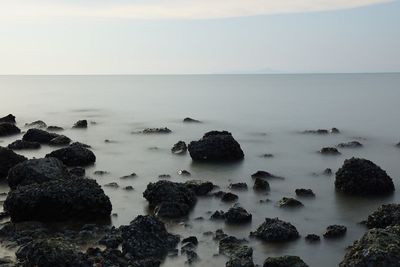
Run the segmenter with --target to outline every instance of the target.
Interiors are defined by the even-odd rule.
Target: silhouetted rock
[[[302,197],[315,197],[315,196],[314,192],[310,189],[306,189],[300,188],[302,189],[296,189],[295,192],[297,196]]]
[[[183,119],[183,122],[190,123],[201,123],[201,121],[188,117],[187,117]]]
[[[53,157],[58,159],[62,161],[65,165],[70,166],[86,166],[95,163],[96,159],[96,157],[93,152],[86,148],[82,146],[78,145],[70,145],[70,146],[56,150],[46,155],[46,157]]]
[[[44,121],[40,120],[35,121],[30,123],[26,123],[25,126],[25,127],[32,128],[46,128],[47,126],[47,125]]]
[[[400,204],[386,204],[388,205],[383,205],[367,217],[366,224],[368,228],[384,228],[388,226],[400,225]]]
[[[172,132],[171,130],[166,127],[162,128],[146,128],[142,131],[141,132],[141,133],[146,134],[167,134]]]
[[[50,140],[49,145],[56,146],[64,146],[68,145],[71,141],[71,139],[64,135],[60,135]]]
[[[338,129],[334,127],[335,128],[331,128],[330,133],[333,134],[339,134],[340,133],[339,129]]]
[[[195,180],[192,180],[185,182],[184,185],[191,190],[198,196],[203,196],[208,194],[214,187],[213,183],[209,182],[210,181]]]
[[[326,168],[323,172],[323,174],[327,176],[331,176],[333,174],[332,169],[328,168]]]
[[[309,234],[304,238],[309,242],[316,242],[320,241],[320,236],[319,236],[315,234]]]
[[[14,150],[27,150],[36,149],[40,149],[41,147],[40,143],[36,142],[32,142],[21,140],[17,140],[12,143],[8,145],[8,148]]]
[[[228,192],[224,192],[226,193],[223,193],[221,197],[221,201],[226,202],[232,202],[237,200],[238,198],[239,197],[235,194]]]
[[[13,222],[30,221],[55,221],[78,220],[88,220],[105,219],[110,216],[112,207],[110,200],[94,179],[79,179],[57,180],[39,184],[33,184],[19,187],[9,193],[4,203],[4,210],[9,213]]]
[[[70,168],[69,172],[71,176],[78,177],[80,178],[85,177],[85,173],[86,173],[85,169],[81,167],[75,167],[71,169]]]
[[[15,124],[16,122],[15,118],[17,118],[14,115],[10,114],[4,117],[0,118],[0,123],[8,123]]]
[[[336,238],[344,236],[347,230],[348,229],[344,226],[340,225],[331,225],[327,227],[326,232],[322,235],[326,238]]]
[[[240,183],[231,183],[229,186],[230,189],[235,190],[247,190],[248,188],[248,187],[246,183],[238,182]]]
[[[269,183],[265,180],[261,178],[256,177],[254,182],[253,189],[255,190],[262,191],[266,191],[270,189],[270,187]]]
[[[249,223],[252,219],[252,214],[248,213],[244,208],[240,207],[231,207],[224,215],[225,221],[226,223],[235,224]]]
[[[59,135],[54,133],[50,133],[46,131],[40,129],[32,128],[34,129],[30,129],[24,134],[23,139],[24,141],[37,142],[43,144],[47,144],[53,139],[59,136]]]
[[[44,158],[40,159],[30,159],[16,165],[10,169],[8,175],[7,180],[9,185],[11,189],[15,189],[19,186],[32,184],[37,183],[39,184],[42,183],[55,180],[67,180],[71,178],[71,177],[66,167],[62,162],[57,159],[53,158]]]
[[[4,123],[0,123],[0,137],[10,136],[12,135],[19,134],[21,131],[18,127],[11,123],[6,123],[2,122]]]
[[[189,143],[188,149],[191,156],[193,160],[198,161],[229,161],[240,160],[244,158],[244,154],[239,144],[228,131],[212,131],[204,134],[203,138],[198,141],[193,141]]]
[[[187,150],[187,146],[185,142],[184,141],[180,141],[178,142],[172,147],[171,152],[175,154],[182,154],[186,152]]]
[[[325,129],[319,129],[317,130],[306,130],[302,133],[307,134],[312,134],[325,135],[329,134],[329,131]]]
[[[224,254],[230,258],[226,264],[227,267],[253,267],[254,265],[252,256],[253,252],[252,248],[244,244],[245,242],[244,240],[240,240],[233,236],[226,236],[221,238],[219,242],[219,250],[220,254]]]
[[[284,208],[290,208],[301,207],[304,205],[301,202],[293,198],[291,198],[283,197],[282,199],[278,201],[278,206]]]
[[[268,257],[264,262],[263,267],[308,267],[308,266],[300,257],[296,256],[283,256],[279,257]]]
[[[364,146],[359,142],[357,141],[350,141],[352,142],[341,143],[337,145],[337,147],[344,148],[359,148]]]
[[[88,125],[87,120],[80,120],[76,122],[73,126],[73,128],[77,128],[84,129],[88,127]]]
[[[295,226],[294,226],[288,222],[282,221],[277,218],[272,219],[270,218],[266,218],[264,223],[261,224],[255,232],[251,232],[251,235],[265,241],[287,241],[299,238],[299,234]]]
[[[399,266],[400,260],[400,226],[391,226],[384,229],[372,229],[365,233],[363,237],[352,245],[349,252],[347,252],[343,261],[338,265],[341,267],[382,267],[395,267]]]
[[[57,126],[48,126],[47,129],[47,131],[53,132],[62,131],[64,130],[64,128]]]
[[[336,173],[335,186],[337,190],[348,194],[361,195],[378,195],[390,193],[394,191],[394,185],[392,179],[388,176],[386,172],[369,160],[357,158],[352,158],[344,161],[343,165]]]
[[[27,158],[21,155],[17,154],[13,151],[7,148],[1,147],[0,145],[0,179],[6,178],[10,169],[19,163],[20,163],[27,160]]]
[[[336,148],[332,147],[326,147],[322,148],[319,152],[323,155],[339,155],[341,154]]]

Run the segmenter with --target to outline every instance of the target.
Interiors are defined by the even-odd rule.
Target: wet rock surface
[[[342,237],[346,234],[347,230],[347,229],[345,226],[341,225],[332,225],[328,226],[324,234],[323,233],[324,238],[337,238]]]
[[[47,131],[53,132],[62,131],[64,130],[64,128],[57,126],[48,126],[47,129]]]
[[[206,195],[213,190],[214,186],[214,185],[212,182],[199,180],[190,180],[184,183],[187,188],[191,190],[198,196],[204,196]]]
[[[32,142],[21,140],[17,140],[8,145],[8,148],[14,150],[26,150],[35,149],[39,149],[41,148],[41,144],[37,142]]]
[[[0,137],[2,137],[14,135],[19,134],[21,131],[18,127],[11,123],[6,123],[2,122],[4,123],[0,123]]]
[[[23,162],[23,161],[27,160],[27,158],[21,155],[17,154],[13,151],[11,149],[5,148],[0,146],[0,179],[2,179],[6,178],[10,169],[19,163]]]
[[[280,257],[271,257],[267,258],[264,262],[263,267],[308,267],[308,266],[300,257],[296,256],[282,256]]]
[[[27,185],[32,184],[38,184],[55,180],[67,180],[71,178],[70,174],[66,167],[62,162],[57,159],[53,158],[44,158],[42,159],[35,159],[27,160],[12,167],[9,171],[7,179],[9,185],[11,189],[15,189],[19,186]]]
[[[39,129],[33,128],[35,129],[30,129],[24,134],[23,139],[24,141],[37,142],[43,144],[47,144],[53,139],[59,136],[59,135],[54,133],[50,133],[46,131]]]
[[[240,160],[244,158],[244,154],[241,148],[239,143],[233,138],[232,134],[226,131],[212,131],[207,133],[199,140],[190,142],[188,148],[190,155],[194,161],[231,161]]]
[[[70,166],[86,166],[95,163],[96,159],[96,157],[92,151],[80,145],[70,145],[70,146],[56,150],[46,155],[46,157],[53,157],[58,159],[62,161],[65,165]]]
[[[77,179],[61,180],[57,180],[39,184],[33,184],[19,187],[9,193],[4,203],[4,210],[10,214],[12,221],[16,222],[25,221],[54,221],[79,220],[87,220],[106,219],[110,216],[112,207],[110,200],[95,180],[89,179],[81,179]]]
[[[306,241],[311,242],[319,242],[321,239],[319,235],[313,234],[309,234],[305,237]]]
[[[183,141],[178,141],[176,144],[175,143],[171,149],[171,152],[175,154],[182,154],[187,152],[187,146],[185,142]]]
[[[335,186],[337,190],[348,194],[361,195],[381,195],[390,193],[394,191],[394,185],[392,180],[385,171],[371,161],[364,159],[356,158],[352,158],[344,161],[343,165],[336,173]]]
[[[352,245],[349,252],[347,252],[343,261],[338,265],[341,267],[381,267],[379,266],[392,267],[399,266],[400,260],[400,226],[391,226],[384,229],[372,229],[365,233],[363,237]]]
[[[270,219],[272,218],[266,218],[264,223],[259,226],[256,231],[251,233],[251,235],[262,240],[267,241],[287,241],[297,239],[299,236],[299,234],[295,226],[294,226],[288,222],[283,221],[276,218]]]
[[[386,204],[388,205],[383,205],[380,207],[375,211],[369,215],[365,223],[368,228],[384,228],[388,226],[400,225],[400,204]]]

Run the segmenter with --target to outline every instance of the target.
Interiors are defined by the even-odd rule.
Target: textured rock
[[[4,123],[0,123],[0,137],[2,137],[18,134],[22,131],[18,128],[18,127],[11,123],[6,123],[2,122]]]
[[[30,129],[24,134],[23,139],[24,141],[37,142],[43,144],[47,144],[53,139],[59,136],[59,135],[54,133],[50,133],[46,131],[39,129],[33,128],[35,129]]]
[[[240,207],[232,207],[224,214],[225,222],[231,224],[238,224],[247,223],[251,221],[252,219],[252,214],[248,213],[244,208]]]
[[[371,229],[372,228],[384,228],[388,226],[400,225],[400,204],[386,204],[388,205],[383,205],[380,207],[378,209],[368,216],[366,223],[367,227]]]
[[[293,198],[290,198],[284,197],[279,201],[278,202],[278,206],[284,208],[290,208],[301,207],[304,205],[301,202]]]
[[[300,189],[296,189],[295,192],[297,196],[302,197],[315,197],[315,196],[314,192],[310,189],[306,189],[302,188]]]
[[[64,135],[60,135],[50,140],[49,145],[56,146],[65,146],[69,144],[70,144],[71,140],[71,139]]]
[[[0,118],[0,123],[8,123],[15,124],[16,122],[15,118],[17,118],[14,115],[10,114],[4,117]]]
[[[345,226],[339,225],[331,225],[327,227],[326,232],[322,235],[326,238],[336,238],[344,236],[346,233],[347,229]]]
[[[27,160],[27,158],[21,155],[17,154],[13,151],[7,148],[1,147],[0,145],[0,179],[7,177],[9,170],[14,166],[26,160]]]
[[[187,146],[185,142],[183,141],[179,141],[171,148],[171,152],[175,154],[181,154],[186,153],[187,149]]]
[[[357,141],[350,141],[352,142],[341,143],[337,145],[337,147],[342,148],[359,148],[364,146],[359,142]]]
[[[40,143],[36,142],[32,142],[21,140],[17,140],[12,143],[8,145],[8,148],[14,150],[25,150],[36,149],[40,149],[41,147]]]
[[[279,220],[278,218],[270,219],[272,218],[266,218],[264,223],[260,225],[256,231],[251,233],[251,235],[265,241],[287,241],[295,239],[299,237],[299,234],[296,228],[291,224],[287,222]]]
[[[269,183],[265,180],[261,178],[255,178],[254,185],[253,184],[253,189],[259,191],[266,191],[270,189],[270,187]]]
[[[58,159],[62,161],[65,165],[70,166],[86,166],[95,163],[96,159],[96,157],[93,152],[86,148],[80,145],[70,145],[70,146],[56,150],[46,155],[46,157],[53,157]]]
[[[190,180],[186,182],[185,181],[184,185],[191,190],[198,196],[202,196],[206,195],[211,191],[212,191],[214,187],[213,183],[209,182],[210,181],[194,180]]]
[[[333,147],[325,147],[321,149],[320,152],[323,155],[338,155],[342,154],[335,148]]]
[[[88,125],[87,120],[80,120],[76,122],[73,126],[73,128],[79,128],[83,129],[88,127]]]
[[[38,120],[30,123],[26,123],[25,126],[25,127],[34,128],[46,128],[47,126],[47,125],[44,121],[40,120]]]

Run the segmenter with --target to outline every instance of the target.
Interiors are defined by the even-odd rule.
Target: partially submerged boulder
[[[349,252],[347,252],[343,261],[338,265],[341,267],[379,267],[383,266],[388,267],[396,267],[400,265],[400,226],[396,225],[397,226],[390,226],[384,229],[372,229],[365,233],[363,237],[352,245]]]
[[[8,145],[8,148],[14,150],[28,150],[39,149],[41,148],[41,144],[37,142],[33,142],[21,140],[17,140],[12,143]]]
[[[201,123],[201,121],[188,117],[187,117],[183,119],[183,122],[188,123]]]
[[[323,147],[319,152],[323,155],[338,155],[342,154],[336,149],[338,148],[330,147]]]
[[[4,117],[0,118],[0,123],[8,123],[15,124],[16,122],[15,118],[17,118],[14,115],[10,114]]]
[[[388,226],[400,225],[400,204],[386,204],[388,205],[383,205],[371,214],[368,217],[366,221],[366,225],[369,229],[374,228],[384,228]]]
[[[24,134],[23,139],[24,141],[37,142],[43,144],[47,144],[53,139],[59,136],[59,135],[54,133],[50,133],[46,131],[40,129],[32,128],[34,129],[30,129]]]
[[[65,146],[69,144],[70,144],[71,140],[70,138],[64,135],[60,135],[50,140],[49,145],[56,146]]]
[[[71,177],[66,167],[62,162],[55,158],[44,158],[40,159],[31,159],[18,164],[11,168],[9,171],[7,179],[9,185],[11,189],[15,189],[19,186],[32,184],[36,183],[38,184],[50,181],[57,180],[67,180]]]
[[[254,182],[253,189],[257,191],[266,191],[270,189],[270,185],[269,185],[268,181],[265,180],[261,178],[256,177]]]
[[[296,256],[283,256],[279,257],[268,257],[264,262],[263,267],[308,267],[308,266],[300,257]]]
[[[87,220],[106,219],[110,216],[112,207],[110,200],[95,180],[78,178],[67,180],[55,180],[40,184],[33,184],[19,187],[9,193],[4,203],[4,210],[9,213],[13,222],[30,221],[42,221],[47,222],[56,221],[79,220]]]
[[[244,240],[240,240],[233,236],[224,236],[219,242],[219,253],[227,256],[230,258],[226,264],[227,267],[254,267],[253,258],[253,249],[245,244],[247,242]]]
[[[21,155],[17,154],[13,151],[7,148],[1,147],[0,145],[0,179],[7,177],[9,170],[17,164],[27,160],[27,158]]]
[[[311,190],[313,189],[309,189],[299,188],[301,189],[296,189],[295,192],[298,197],[315,197],[315,195],[313,191]]]
[[[26,123],[25,126],[25,127],[34,128],[46,128],[47,126],[47,125],[44,121],[40,120],[38,120],[30,123]]]
[[[189,143],[188,149],[191,156],[193,160],[198,161],[231,161],[240,160],[244,158],[244,154],[241,148],[239,143],[235,140],[230,132],[224,131],[212,131],[204,134],[203,138],[198,141],[193,141]]]
[[[0,123],[0,137],[10,136],[12,135],[19,134],[21,131],[18,127],[11,123],[6,123],[2,122],[4,123]]]
[[[244,208],[240,207],[232,207],[225,213],[224,214],[224,218],[226,223],[233,224],[241,224],[250,222],[252,219],[252,214],[248,213]]]
[[[179,141],[171,148],[171,152],[175,154],[181,154],[186,153],[187,149],[187,146],[185,142],[183,141]]]
[[[331,225],[327,227],[326,232],[322,235],[326,238],[337,238],[341,237],[345,235],[347,231],[347,229],[345,226],[341,225]]]
[[[88,127],[88,123],[87,120],[80,120],[76,122],[73,126],[73,128],[77,128],[84,129]]]
[[[213,190],[214,186],[214,184],[208,181],[196,180],[190,180],[184,183],[186,187],[193,191],[197,196],[202,196],[206,195],[211,191]]]
[[[364,146],[359,142],[357,141],[351,141],[349,142],[343,143],[339,143],[337,146],[337,147],[342,148],[359,148]]]
[[[344,160],[343,166],[336,172],[335,186],[337,190],[348,194],[361,195],[379,195],[393,192],[395,188],[392,180],[387,173],[371,161],[365,159],[355,158]]]
[[[301,202],[293,198],[283,197],[282,199],[278,201],[278,206],[282,208],[295,208],[304,206]]]
[[[58,159],[62,161],[65,165],[70,166],[85,166],[90,165],[95,163],[96,159],[96,157],[94,153],[90,150],[78,144],[76,145],[71,145],[67,147],[56,150],[46,155],[46,157],[53,157]]]
[[[163,128],[146,128],[142,131],[141,132],[141,133],[146,134],[167,134],[172,132],[169,128],[165,127]]]
[[[266,218],[264,223],[261,224],[255,232],[251,232],[251,236],[253,236],[259,239],[266,241],[287,241],[299,238],[299,234],[295,226],[294,226],[288,222],[283,221],[276,218],[270,219],[272,218]]]

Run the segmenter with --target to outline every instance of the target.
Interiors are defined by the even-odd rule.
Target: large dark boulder
[[[2,137],[18,134],[22,131],[18,128],[18,127],[11,123],[0,123],[0,137]]]
[[[15,124],[16,122],[15,118],[17,118],[14,115],[10,114],[4,117],[0,118],[0,123],[8,123]]]
[[[244,158],[244,154],[239,143],[235,140],[230,132],[224,131],[212,131],[204,134],[203,138],[197,141],[193,141],[189,144],[188,149],[191,156],[193,160],[198,161],[229,161],[240,160]]]
[[[67,147],[56,150],[46,155],[46,157],[53,157],[58,159],[62,161],[65,165],[70,166],[86,166],[95,163],[96,159],[96,157],[94,153],[90,150],[78,144],[79,145],[71,145]]]
[[[55,180],[66,180],[71,178],[70,174],[66,167],[62,162],[55,158],[44,158],[40,159],[33,159],[25,161],[16,165],[12,168],[9,171],[7,179],[9,185],[11,189],[16,189],[17,186],[26,185],[37,183],[39,184],[42,183]]]
[[[13,222],[30,221],[42,221],[47,222],[56,221],[79,220],[88,220],[105,219],[109,218],[112,208],[110,200],[95,180],[78,178],[67,180],[57,180],[39,184],[33,184],[19,187],[9,193],[4,203],[4,210],[9,213]]]
[[[120,228],[122,240],[122,250],[123,254],[128,254],[133,258],[138,260],[150,258],[161,259],[165,258],[168,252],[174,249],[179,242],[180,238],[167,232],[164,223],[153,217],[149,216],[142,216],[140,215],[133,220],[128,226],[121,226]]]
[[[368,228],[384,228],[388,226],[400,225],[400,204],[386,204],[388,205],[383,205],[367,217],[366,224]]]
[[[267,241],[287,241],[299,238],[299,234],[295,226],[294,226],[288,222],[283,221],[276,218],[272,219],[270,218],[266,218],[264,223],[261,224],[256,231],[251,233],[251,235],[262,240]]]
[[[252,214],[248,213],[244,208],[240,207],[232,207],[225,213],[224,214],[224,218],[226,223],[233,224],[241,224],[251,222],[252,218]]]
[[[343,261],[338,266],[343,267],[396,267],[400,266],[400,226],[391,226],[384,229],[372,229],[365,233],[364,236],[353,244],[350,250],[345,256]]]
[[[168,181],[163,180],[155,183],[150,183],[147,187],[143,194],[144,198],[148,200],[150,207],[155,210],[156,215],[163,217],[176,218],[188,215],[189,211],[192,209],[195,204],[197,199],[195,193],[184,184],[182,183],[176,183]]]
[[[395,190],[393,182],[387,173],[371,161],[365,159],[355,158],[344,160],[343,166],[336,172],[335,186],[337,190],[348,194],[361,195],[378,195],[390,193]]]
[[[219,242],[219,253],[228,256],[229,258],[228,262],[226,263],[226,267],[254,267],[253,256],[253,249],[245,244],[247,242],[244,240],[240,240],[233,236],[224,236]]]
[[[44,130],[33,128],[34,129],[30,129],[24,134],[23,139],[24,141],[37,142],[43,144],[47,144],[53,139],[59,136],[59,135],[54,133],[50,133]]]
[[[14,166],[26,160],[27,160],[27,158],[21,155],[17,154],[13,151],[7,148],[1,147],[0,145],[0,179],[7,177],[9,170]]]
[[[17,140],[12,143],[8,145],[8,148],[14,150],[27,150],[36,149],[40,149],[41,145],[41,144],[37,142],[33,142],[21,140]]]
[[[279,257],[268,257],[264,262],[263,267],[308,267],[308,266],[300,257],[296,256],[283,256]]]

